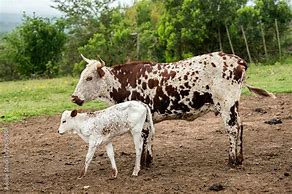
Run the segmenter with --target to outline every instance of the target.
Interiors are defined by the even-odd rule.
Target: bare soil
[[[231,169],[227,166],[229,142],[221,118],[211,113],[199,118],[193,122],[181,121],[166,121],[156,124],[156,132],[154,140],[154,159],[153,164],[150,168],[141,170],[138,177],[131,176],[134,165],[135,155],[131,135],[126,135],[113,142],[116,160],[119,172],[117,180],[110,180],[111,168],[109,160],[106,155],[104,146],[98,149],[86,175],[82,180],[76,179],[82,169],[88,146],[76,135],[72,134],[59,135],[57,131],[60,115],[31,118],[21,122],[5,124],[1,126],[10,130],[10,192],[97,193],[197,193],[212,192],[210,188],[214,183],[224,187],[219,193],[292,193],[292,94],[280,94],[277,99],[242,96],[240,107],[241,118],[244,125],[244,160],[243,165],[235,169]],[[283,124],[270,125],[263,122],[277,117],[282,120]],[[4,152],[3,150],[0,165],[1,171],[0,175],[2,180],[3,158]],[[0,189],[1,194],[5,191],[3,185]]]

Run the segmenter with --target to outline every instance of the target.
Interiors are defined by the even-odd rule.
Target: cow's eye
[[[91,81],[92,79],[92,77],[90,76],[86,78],[86,81]]]
[[[62,123],[66,123],[66,120],[65,120],[63,121],[62,122]]]

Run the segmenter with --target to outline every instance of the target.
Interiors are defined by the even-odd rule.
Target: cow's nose
[[[81,100],[78,96],[72,95],[72,102],[78,104],[76,105],[82,106],[82,105],[84,102],[84,100]]]

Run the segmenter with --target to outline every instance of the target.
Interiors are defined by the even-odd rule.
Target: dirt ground
[[[79,180],[77,178],[83,165],[88,146],[76,135],[66,134],[62,136],[57,133],[60,116],[40,117],[31,118],[22,122],[6,124],[0,126],[10,129],[10,192],[36,192],[55,193],[59,192],[82,193],[194,193],[215,192],[208,189],[214,184],[220,184],[224,188],[218,193],[292,193],[292,94],[282,94],[276,99],[243,96],[240,106],[241,119],[244,125],[244,162],[241,167],[234,169],[227,168],[228,156],[227,152],[229,143],[220,117],[210,113],[192,122],[182,121],[166,121],[156,124],[156,132],[154,140],[154,162],[151,168],[141,170],[138,177],[131,177],[135,159],[134,148],[131,136],[127,134],[113,142],[116,160],[119,172],[117,180],[110,180],[111,168],[109,160],[106,155],[104,146],[98,149],[86,175],[83,179]],[[282,120],[283,124],[271,125],[263,122],[277,117]],[[1,171],[1,181],[3,180],[2,172],[4,160],[2,158],[0,163]],[[5,187],[1,186],[0,193],[3,193]]]

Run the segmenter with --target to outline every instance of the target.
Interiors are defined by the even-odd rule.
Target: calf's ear
[[[71,113],[71,117],[75,117],[77,114],[77,110],[73,110]]]

